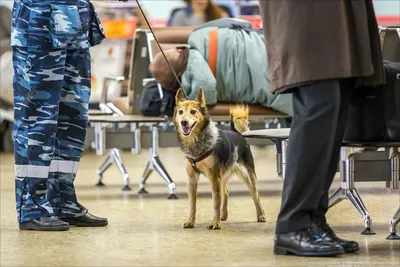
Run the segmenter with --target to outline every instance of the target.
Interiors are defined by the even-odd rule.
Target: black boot
[[[69,230],[69,224],[65,222],[64,222],[53,216],[49,217],[44,217],[30,220],[30,221],[19,223],[19,229],[22,230],[26,230],[45,231],[65,231]]]
[[[109,221],[105,218],[96,217],[88,212],[85,215],[77,217],[59,218],[63,221],[69,223],[69,225],[73,225],[79,227],[100,227],[107,226]]]
[[[329,242],[325,241],[311,229],[306,229],[295,232],[281,234],[275,234],[274,254],[281,255],[293,254],[299,256],[335,256],[340,255],[345,253],[343,247],[336,243]]]
[[[313,225],[314,231],[322,237],[325,241],[332,242],[336,242],[341,245],[344,249],[346,253],[351,253],[359,251],[359,247],[357,243],[357,242],[349,240],[345,240],[338,237],[336,235],[332,229],[331,229],[327,223],[321,223],[319,224],[315,224]]]

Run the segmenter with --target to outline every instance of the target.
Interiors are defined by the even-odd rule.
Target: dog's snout
[[[188,126],[189,124],[190,123],[186,120],[182,120],[181,123],[182,126]]]

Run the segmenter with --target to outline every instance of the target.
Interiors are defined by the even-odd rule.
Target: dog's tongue
[[[189,134],[190,132],[190,127],[189,126],[186,126],[182,127],[182,130],[184,134]]]

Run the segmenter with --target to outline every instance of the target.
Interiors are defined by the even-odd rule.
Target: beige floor
[[[361,253],[334,258],[301,258],[290,256],[275,256],[272,251],[275,220],[279,209],[282,183],[276,178],[274,155],[273,149],[261,148],[253,148],[259,179],[259,186],[263,205],[267,215],[267,223],[256,223],[255,208],[244,184],[238,179],[234,179],[231,185],[231,196],[229,204],[229,220],[223,223],[221,231],[207,231],[206,226],[210,221],[212,212],[209,186],[206,179],[202,179],[199,189],[197,228],[188,230],[181,229],[187,215],[187,198],[185,192],[185,175],[182,155],[178,149],[161,149],[161,155],[169,172],[177,184],[180,200],[167,200],[167,190],[160,177],[154,174],[150,177],[148,189],[152,194],[140,198],[136,193],[138,181],[147,159],[146,153],[139,156],[122,153],[132,179],[133,192],[121,192],[121,178],[114,166],[109,170],[105,178],[106,188],[94,188],[96,180],[96,168],[101,162],[103,158],[89,153],[83,158],[77,181],[77,190],[80,202],[87,206],[93,214],[109,217],[109,227],[93,229],[74,228],[67,232],[58,233],[28,232],[20,232],[17,228],[14,197],[13,160],[10,154],[1,154],[1,266],[136,266],[140,265],[163,266],[355,266],[367,263],[371,266],[399,266],[400,256],[400,242],[385,240],[388,234],[387,223],[399,205],[398,191],[386,189],[382,183],[359,184],[359,189],[365,203],[373,217],[375,236],[363,236],[359,234],[363,229],[362,219],[348,201],[343,201],[329,212],[329,221],[339,235],[357,240],[361,248]],[[338,265],[339,261],[349,265]],[[339,184],[336,180],[334,187]]]

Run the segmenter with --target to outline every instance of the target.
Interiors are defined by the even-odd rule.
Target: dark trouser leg
[[[325,183],[319,204],[313,216],[313,221],[320,223],[326,223],[326,219],[325,215],[328,209],[329,197],[329,190],[333,181],[335,175],[337,171],[339,160],[341,145],[344,136],[347,120],[349,103],[352,89],[353,89],[354,83],[353,79],[346,80],[340,81],[341,90],[341,98],[339,116],[337,121],[337,125],[334,143],[334,146],[329,168],[325,181]]]
[[[312,216],[318,205],[325,183],[329,167],[331,162],[340,107],[340,85],[338,81],[332,80],[308,85],[296,89],[293,94],[293,122],[288,147],[286,173],[283,189],[281,210],[277,220],[276,233],[280,234],[297,231],[312,226]]]

